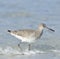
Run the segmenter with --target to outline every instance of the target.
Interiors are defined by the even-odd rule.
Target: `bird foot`
[[[22,49],[20,45],[19,43],[18,46],[20,49],[21,51]]]

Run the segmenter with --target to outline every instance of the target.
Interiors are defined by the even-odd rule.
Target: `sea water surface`
[[[60,59],[60,0],[0,0],[0,59],[22,59],[20,58],[25,59]],[[41,38],[37,41],[36,42],[31,44],[32,46],[31,45],[31,49],[32,50],[28,51],[28,43],[22,43],[21,41],[14,37],[10,35],[7,31],[9,29],[13,30],[26,29],[32,29],[36,30],[38,28],[38,24],[41,24],[39,23],[44,23],[49,27],[55,30],[55,32],[52,32],[47,29],[45,29],[43,34]],[[20,49],[17,45],[19,44],[17,43],[21,43],[22,52]]]

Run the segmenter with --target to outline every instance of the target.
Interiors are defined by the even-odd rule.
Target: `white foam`
[[[35,50],[30,50],[30,51],[27,49],[23,51],[18,50],[14,48],[8,46],[4,48],[0,47],[0,55],[30,55],[35,54],[39,54],[50,53],[47,51]],[[56,53],[60,54],[60,50],[52,50],[51,49],[52,53]]]
[[[12,54],[20,54],[19,51],[15,50],[10,47],[6,47],[5,49],[1,48],[0,49],[0,54],[7,54],[5,55]]]
[[[52,52],[59,53],[60,53],[60,50],[52,50]]]
[[[0,55],[12,55],[12,54],[16,55],[20,54],[18,55],[30,55],[34,54],[45,53],[44,51],[34,50],[29,50],[31,51],[26,50],[24,51],[20,51],[16,49],[14,49],[11,47],[1,48],[0,46]]]

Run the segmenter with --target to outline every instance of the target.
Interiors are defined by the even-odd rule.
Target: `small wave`
[[[14,49],[11,47],[1,48],[0,46],[0,55],[13,55],[11,54],[16,55],[28,55],[41,53],[46,53],[43,51],[36,50],[32,50],[28,51],[27,48],[25,51],[21,51]]]
[[[52,52],[56,53],[60,53],[60,50],[52,50]]]
[[[15,49],[11,47],[8,46],[4,48],[0,47],[0,55],[27,55],[38,54],[42,54],[51,52],[54,53],[59,53],[60,55],[60,50],[53,50],[47,51],[35,50],[30,50],[30,51],[26,49],[27,50],[22,51]]]
[[[3,54],[7,54],[5,55],[12,54],[20,54],[19,51],[15,50],[14,49],[10,47],[5,47],[7,48],[2,49],[4,48],[0,48],[0,55]]]

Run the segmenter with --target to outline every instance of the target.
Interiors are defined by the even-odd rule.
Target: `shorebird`
[[[28,42],[29,43],[28,48],[29,46],[28,50],[32,49],[31,48],[31,43],[32,43],[39,39],[39,37],[40,39],[43,33],[44,28],[46,28],[54,32],[55,30],[52,29],[46,26],[46,24],[42,23],[41,25],[40,23],[37,30],[28,29],[18,30],[12,30],[14,31],[8,30],[8,32],[13,36],[14,36],[23,42]],[[17,45],[20,46],[20,44]]]

